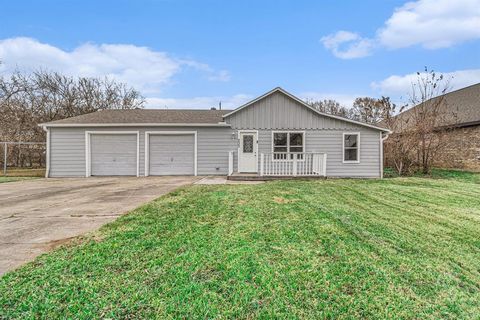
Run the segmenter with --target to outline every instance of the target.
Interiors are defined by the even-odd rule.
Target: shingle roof
[[[473,122],[480,121],[480,83],[461,89],[451,92],[445,95],[446,101],[446,106],[450,112],[456,115],[455,118],[457,119],[452,118],[450,124],[454,124],[453,121],[455,121],[460,124],[463,124]]]
[[[445,101],[442,105],[440,111],[442,116],[440,118],[442,123],[438,123],[438,127],[447,126],[465,126],[480,123],[480,83],[444,94]],[[415,107],[414,107],[398,115],[399,118],[407,122]]]
[[[84,124],[173,124],[191,124],[217,124],[224,121],[222,116],[232,110],[198,110],[176,109],[138,109],[120,110],[116,109],[114,110],[104,110],[64,119],[50,122],[43,124],[48,126],[53,125],[66,125],[71,124],[75,125]]]

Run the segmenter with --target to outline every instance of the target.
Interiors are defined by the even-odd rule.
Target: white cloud
[[[335,33],[324,37],[321,40],[321,41],[326,49],[330,50],[337,57],[343,59],[350,59],[364,57],[370,55],[373,48],[374,44],[372,40],[360,37],[357,33],[354,33],[346,31],[339,31]]]
[[[211,81],[215,81],[226,82],[230,80],[230,73],[226,70],[221,70],[217,71],[215,70],[207,64],[191,60],[179,60],[180,63],[186,66],[188,66],[197,70],[202,71],[207,74],[207,79]]]
[[[242,105],[252,99],[252,96],[244,94],[238,94],[230,97],[224,96],[211,96],[187,98],[147,98],[146,105],[147,108],[151,108],[162,109],[166,108],[171,109],[209,109],[212,107],[218,108],[220,101],[222,104],[222,109],[233,109],[238,107]]]
[[[416,73],[410,73],[412,74],[400,75],[393,75],[379,82],[374,82],[370,85],[373,89],[381,94],[397,97],[400,96],[407,97],[411,92],[413,83],[418,79]],[[443,74],[444,78],[448,80],[450,85],[450,89],[453,90],[459,89],[473,84],[480,83],[480,69],[471,69],[469,70],[462,70],[443,73],[439,72],[438,74]]]
[[[220,71],[212,73],[209,77],[208,75],[208,79],[212,81],[218,81],[225,82],[229,81],[231,77],[229,72],[226,70],[220,70]]]
[[[216,81],[228,81],[230,76],[226,70],[217,71],[206,64],[191,60],[179,59],[165,52],[155,51],[147,47],[124,44],[97,44],[87,43],[79,46],[70,51],[66,51],[51,45],[29,38],[11,38],[0,41],[0,57],[2,61],[0,72],[5,73],[11,72],[16,68],[26,71],[31,71],[39,68],[56,71],[75,76],[100,77],[107,76],[126,83],[133,86],[147,95],[160,92],[164,86],[172,82],[174,75],[185,69],[193,69],[209,80]]]
[[[385,22],[384,26],[377,30],[376,36],[370,39],[363,37],[356,33],[348,31],[340,31],[322,38],[322,42],[326,49],[330,50],[336,56],[344,59],[359,58],[369,55],[374,47],[381,46],[390,49],[396,49],[419,45],[428,49],[434,49],[450,47],[471,40],[480,39],[480,0],[417,0],[419,1],[408,2],[402,6],[395,9],[391,17]],[[347,45],[343,48],[339,46],[343,44]]]
[[[392,49],[407,47],[414,45],[421,45],[426,48],[433,49],[448,47],[464,42],[468,40],[480,38],[480,0],[422,0],[414,2],[409,2],[394,11],[393,15],[385,22],[385,26],[378,31],[378,37],[381,44]]]

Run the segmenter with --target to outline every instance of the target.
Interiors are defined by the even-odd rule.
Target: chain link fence
[[[18,142],[4,141],[0,143],[0,151],[2,156],[0,160],[2,172],[3,176],[35,176],[42,177],[45,175],[46,157],[46,144],[43,142]]]

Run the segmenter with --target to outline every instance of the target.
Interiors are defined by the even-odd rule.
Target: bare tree
[[[313,100],[307,101],[307,104],[319,111],[325,113],[343,117],[346,118],[352,118],[352,113],[350,109],[344,106],[343,106],[338,102],[334,100],[330,99],[326,99],[322,100]]]
[[[407,123],[403,124],[407,127],[407,131],[411,131],[416,137],[418,143],[417,154],[417,160],[419,168],[426,174],[429,173],[435,158],[449,143],[448,134],[449,128],[443,126],[446,122],[447,118],[455,115],[450,115],[446,106],[445,94],[450,88],[448,80],[443,77],[443,75],[438,75],[435,71],[425,68],[424,73],[417,73],[417,80],[412,85],[412,91],[410,97],[410,102],[414,107],[409,110],[410,116],[406,118]]]
[[[33,73],[25,74],[17,71],[8,76],[0,77],[0,140],[7,141],[45,141],[45,132],[37,124],[92,112],[103,109],[126,109],[139,108],[143,107],[144,99],[140,93],[124,84],[109,79],[87,78],[81,77],[75,78],[56,73],[41,70]],[[19,150],[16,163],[21,164],[23,158]],[[11,154],[15,154],[15,149]]]
[[[421,170],[425,174],[429,173],[437,157],[443,152],[450,142],[448,133],[452,128],[444,124],[452,123],[452,118],[456,118],[456,115],[448,111],[445,95],[450,88],[448,79],[432,70],[425,68],[424,72],[417,72],[417,78],[412,84],[409,105],[405,107],[406,111],[400,110],[402,113],[390,119],[387,124],[394,133],[386,142],[389,144],[387,157],[390,157],[395,164],[397,171],[401,174],[406,172],[405,168],[415,167]]]
[[[392,106],[389,98],[383,97],[379,99],[368,97],[360,97],[355,99],[352,109],[352,115],[356,120],[371,124],[376,124],[388,117],[391,112],[392,111],[387,108]]]
[[[379,104],[382,109],[382,120],[379,124],[394,131],[385,142],[384,148],[385,162],[389,165],[393,166],[394,170],[400,175],[409,174],[413,171],[415,164],[415,160],[412,156],[417,145],[416,142],[415,135],[410,132],[406,132],[402,130],[398,130],[400,125],[399,120],[396,116],[398,112],[402,112],[407,106],[403,106],[399,108],[387,97],[383,97],[379,100]]]

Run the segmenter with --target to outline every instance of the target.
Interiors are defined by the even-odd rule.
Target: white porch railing
[[[259,176],[326,176],[326,172],[327,154],[325,153],[309,152],[311,153],[260,153],[260,167]]]
[[[231,176],[233,173],[234,169],[234,151],[229,151],[228,156],[228,176]]]

